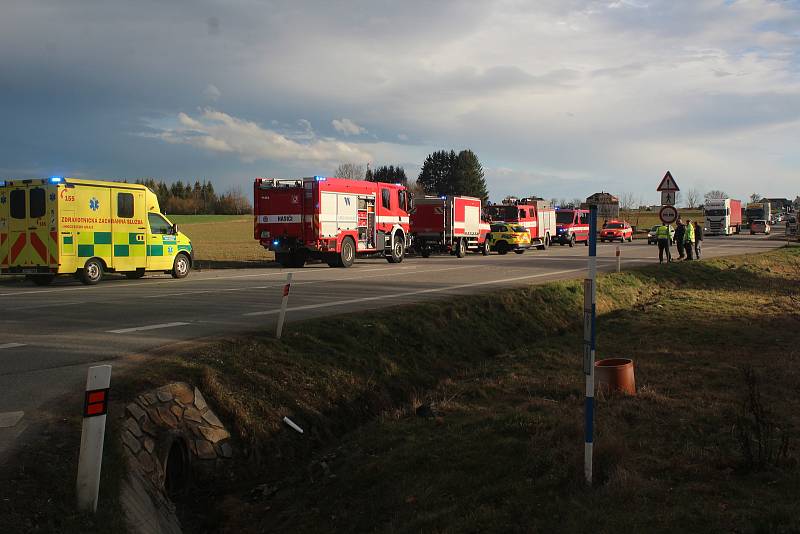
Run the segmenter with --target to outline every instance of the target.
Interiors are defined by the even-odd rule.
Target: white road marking
[[[27,346],[26,344],[18,343],[8,343],[4,344],[0,344],[0,349],[16,348],[19,347]]]
[[[513,282],[540,277],[566,274],[575,272],[586,271],[585,267],[567,270],[557,271],[496,280],[477,282],[420,290],[352,299],[288,308],[286,312],[309,310],[371,301],[434,293],[465,288]],[[254,316],[271,315],[279,313],[279,309],[265,311],[253,312],[242,314],[244,316]]]
[[[173,322],[171,323],[167,323],[152,325],[122,329],[105,331],[108,333],[112,333],[121,334],[133,332],[144,331],[167,328],[179,326],[189,325],[191,323],[183,322]]]
[[[0,428],[11,428],[17,425],[24,415],[24,411],[15,411],[9,412],[0,413]]]

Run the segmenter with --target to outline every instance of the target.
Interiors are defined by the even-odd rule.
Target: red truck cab
[[[556,212],[556,240],[561,246],[568,244],[571,248],[578,242],[583,242],[588,247],[589,235],[589,211],[584,209],[558,209]]]

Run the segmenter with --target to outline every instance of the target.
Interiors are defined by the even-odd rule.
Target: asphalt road
[[[59,279],[51,286],[42,289],[22,280],[0,280],[0,427],[3,413],[18,411],[27,413],[13,428],[0,428],[0,456],[23,430],[41,406],[69,392],[81,390],[88,366],[101,362],[121,363],[124,357],[199,338],[263,329],[274,332],[287,271],[294,273],[287,320],[292,321],[493,290],[504,287],[585,276],[588,248],[580,245],[574,248],[555,246],[546,251],[529,251],[522,255],[449,257],[409,258],[395,266],[382,259],[359,260],[350,269],[333,269],[322,263],[299,269],[272,268],[194,272],[185,280],[174,280],[164,275],[151,275],[136,281],[110,275],[98,286],[84,286],[70,278]],[[761,236],[742,235],[723,238],[705,238],[703,258],[763,251],[780,246],[783,242],[768,240]],[[621,246],[623,267],[657,262],[657,247],[639,241]],[[598,244],[598,267],[605,271],[616,269],[615,244]]]

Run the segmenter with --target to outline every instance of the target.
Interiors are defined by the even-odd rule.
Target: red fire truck
[[[530,233],[531,239],[531,245],[540,250],[547,249],[556,236],[556,221],[555,212],[548,202],[534,198],[523,198],[510,203],[487,205],[485,211],[487,218],[494,222],[514,222],[526,227]]]
[[[557,240],[561,246],[568,244],[571,248],[578,242],[583,241],[586,246],[589,242],[589,211],[585,209],[560,209],[556,211],[557,231]]]
[[[332,267],[350,267],[356,256],[383,255],[391,263],[398,263],[402,261],[410,242],[409,217],[411,196],[403,185],[316,176],[297,179],[278,179],[256,178],[254,185],[254,237],[267,249],[275,252],[276,260],[285,267],[302,267],[308,259],[320,259]]]
[[[489,225],[481,220],[481,202],[479,198],[460,196],[428,196],[414,200],[414,209],[411,214],[410,219],[412,246],[422,257],[427,257],[433,252],[448,252],[460,258],[464,256],[468,250],[487,254],[486,243],[486,236],[489,231]]]

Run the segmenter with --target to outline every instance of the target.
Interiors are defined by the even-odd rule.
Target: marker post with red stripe
[[[76,489],[78,507],[82,510],[95,512],[97,508],[105,429],[108,407],[111,370],[111,365],[89,367],[84,399],[82,432]]]
[[[620,247],[618,244],[616,247],[616,252],[615,250],[617,261],[617,273],[620,273],[621,269],[621,252]]]
[[[281,338],[285,317],[286,312],[288,304],[288,300],[292,278],[292,272],[287,273],[287,278],[286,283],[283,287],[283,293],[280,312],[278,321],[277,325],[276,336],[277,340]]]

